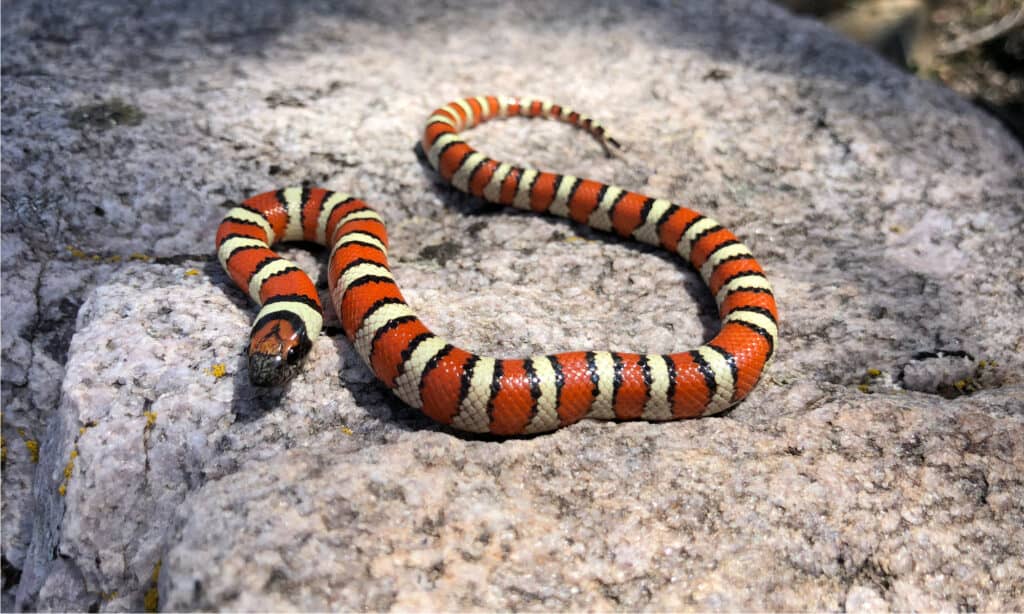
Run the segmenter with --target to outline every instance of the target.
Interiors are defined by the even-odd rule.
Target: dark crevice
[[[10,563],[6,556],[0,557],[0,571],[2,571],[2,587],[4,591],[9,590],[19,584],[21,579],[22,570]]]

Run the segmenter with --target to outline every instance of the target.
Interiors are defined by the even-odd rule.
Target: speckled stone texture
[[[760,2],[624,3],[241,3],[225,1],[157,4],[12,2],[3,9],[3,609],[448,610],[1024,610],[1024,467],[1024,153],[997,123],[950,92],[902,73],[817,25]],[[232,203],[258,191],[305,181],[362,196],[388,218],[396,276],[410,302],[437,332],[472,350],[506,356],[587,348],[671,352],[695,346],[717,329],[713,302],[695,273],[666,255],[557,220],[500,210],[450,190],[412,152],[428,112],[451,99],[485,92],[545,95],[595,115],[628,147],[609,159],[590,138],[556,123],[520,120],[484,125],[465,136],[490,157],[614,183],[688,204],[722,221],[748,244],[770,273],[782,310],[781,347],[767,376],[746,402],[720,418],[662,424],[584,422],[550,435],[505,441],[466,437],[440,428],[389,396],[338,334],[317,340],[304,373],[286,390],[266,393],[248,386],[243,353],[253,308],[213,259],[213,229]],[[317,252],[287,250],[326,287]]]

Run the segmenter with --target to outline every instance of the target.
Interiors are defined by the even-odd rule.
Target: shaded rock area
[[[1001,119],[1020,141],[1024,142],[1024,7],[1019,0],[776,0],[780,4],[800,13],[815,15],[845,35],[872,48],[921,77],[942,82]]]
[[[1024,268],[1024,153],[1001,126],[950,91],[907,75],[822,27],[762,2],[610,3],[168,3],[156,5],[25,2],[5,4],[3,15],[3,609],[688,610],[831,609],[1024,610]],[[464,347],[506,357],[586,348],[672,352],[697,345],[718,327],[713,301],[694,272],[666,255],[558,220],[498,210],[446,187],[412,151],[428,112],[449,99],[483,93],[542,94],[595,115],[627,146],[622,156],[607,159],[596,142],[562,124],[520,120],[480,126],[466,138],[491,157],[613,183],[687,204],[718,219],[744,239],[768,270],[783,313],[780,350],[766,377],[745,402],[719,418],[662,424],[583,422],[550,435],[505,441],[466,437],[432,424],[379,387],[330,319],[303,373],[285,390],[261,392],[248,384],[243,350],[254,309],[213,259],[213,229],[229,206],[255,192],[304,182],[361,195],[388,219],[396,276],[410,302],[436,331]],[[320,251],[287,250],[325,289]]]

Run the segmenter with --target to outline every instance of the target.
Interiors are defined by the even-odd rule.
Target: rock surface
[[[1023,152],[998,124],[947,91],[904,75],[813,23],[762,3],[714,2],[681,6],[562,3],[464,5],[388,2],[356,5],[204,3],[140,8],[85,2],[67,8],[26,1],[5,6],[3,88],[3,609],[639,609],[1024,610],[1024,345]],[[398,282],[432,328],[465,347],[504,356],[596,347],[668,352],[696,345],[716,329],[713,304],[696,275],[667,256],[555,220],[494,210],[443,186],[411,151],[428,111],[452,98],[486,92],[543,94],[594,114],[629,145],[623,157],[606,159],[592,141],[557,123],[517,121],[481,126],[466,137],[492,157],[602,180],[686,203],[728,224],[767,266],[783,310],[782,345],[768,376],[745,402],[722,418],[666,424],[579,424],[548,436],[501,441],[464,437],[433,425],[381,390],[341,336],[320,338],[302,375],[285,391],[265,393],[248,386],[242,354],[253,309],[212,259],[212,231],[228,206],[254,192],[305,181],[361,195],[388,218]],[[316,253],[288,252],[322,280]]]

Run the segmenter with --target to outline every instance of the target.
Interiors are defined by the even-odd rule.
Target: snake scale
[[[432,167],[455,188],[494,203],[560,216],[676,253],[698,271],[716,299],[721,319],[719,334],[695,350],[664,355],[601,351],[578,351],[518,359],[489,358],[455,347],[430,331],[407,304],[397,286],[387,259],[388,239],[383,219],[361,199],[314,187],[292,187],[255,195],[229,211],[216,233],[217,256],[230,277],[261,306],[252,329],[248,351],[249,378],[256,386],[282,385],[297,373],[322,327],[324,315],[314,284],[302,270],[270,249],[275,242],[310,241],[330,247],[328,278],[331,298],[348,340],[380,381],[406,403],[442,423],[464,431],[511,435],[550,431],[585,418],[664,420],[715,414],[737,403],[751,391],[776,349],[778,313],[771,286],[748,248],[716,221],[688,208],[596,181],[520,167],[488,158],[465,142],[459,133],[489,119],[519,116],[557,119],[585,130],[605,146],[619,146],[595,119],[549,101],[498,96],[459,99],[435,110],[428,119],[421,144]]]

